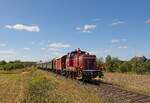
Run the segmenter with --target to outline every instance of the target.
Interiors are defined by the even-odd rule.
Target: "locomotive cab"
[[[97,69],[96,64],[96,57],[97,56],[93,55],[86,54],[84,55],[79,58],[82,69],[83,68],[82,72],[83,70],[82,74],[82,78],[88,80],[94,78],[98,76],[101,77],[101,73],[102,74],[100,70]]]

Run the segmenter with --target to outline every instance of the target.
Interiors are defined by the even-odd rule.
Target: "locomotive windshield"
[[[87,70],[95,69],[95,59],[88,59],[85,61],[86,67]]]

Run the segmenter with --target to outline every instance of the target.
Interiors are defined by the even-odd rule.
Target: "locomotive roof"
[[[82,54],[86,54],[88,52],[82,51],[79,49],[79,51],[78,50],[73,51],[68,54],[73,54],[73,55],[78,53],[79,52],[80,52],[81,56]],[[67,57],[68,53],[67,55],[64,55],[60,57],[55,58],[52,60],[55,60]],[[89,54],[90,53],[88,53],[88,54]]]
[[[79,52],[77,51],[72,51],[71,54],[75,54]],[[87,52],[83,51],[80,51],[81,54],[85,54]]]

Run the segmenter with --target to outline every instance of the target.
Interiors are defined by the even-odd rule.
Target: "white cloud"
[[[146,24],[150,24],[150,19],[149,19],[145,21]]]
[[[6,47],[8,45],[4,43],[2,43],[1,45],[0,43],[0,47]]]
[[[30,48],[24,47],[26,48],[22,48],[25,50],[30,50]]]
[[[55,57],[59,57],[63,55],[64,55],[64,53],[58,52],[52,52],[51,54]]]
[[[62,43],[52,43],[47,46],[50,48],[67,48],[71,47],[71,45]]]
[[[108,53],[112,50],[108,49],[105,49],[101,50],[92,50],[88,51],[87,49],[88,53],[93,54],[99,56],[105,55],[105,53]]]
[[[105,48],[104,53],[106,53],[110,52],[110,49],[106,49]]]
[[[96,50],[92,50],[87,52],[93,55],[98,54],[100,52]]]
[[[77,30],[79,31],[83,29],[80,27],[76,27],[76,31]]]
[[[96,25],[92,24],[87,24],[82,27],[76,27],[76,30],[84,32],[90,32],[96,28]]]
[[[0,50],[0,55],[15,55],[17,53],[15,51],[11,50]]]
[[[58,48],[48,48],[49,51],[62,51]]]
[[[128,40],[126,39],[113,39],[112,38],[111,43],[114,43],[125,42]]]
[[[119,43],[121,41],[117,39],[112,39],[111,42],[114,43]]]
[[[41,50],[46,50],[46,48],[41,48]]]
[[[127,49],[129,47],[125,46],[118,46],[118,49]]]
[[[97,25],[84,25],[83,33],[84,32],[89,32],[97,27],[95,26]]]
[[[123,21],[115,21],[110,25],[115,26],[120,25],[126,23]]]
[[[40,30],[40,28],[36,25],[28,25],[20,24],[17,24],[13,25],[5,25],[5,28],[15,30],[25,31],[32,32],[39,32]]]

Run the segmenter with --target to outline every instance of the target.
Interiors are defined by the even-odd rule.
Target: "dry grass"
[[[20,70],[8,72],[2,71],[0,71],[0,103],[100,103],[101,101],[98,94],[96,86],[95,88],[91,86],[83,85],[81,85],[81,84],[57,75],[52,73],[47,73],[47,72],[35,69],[26,69],[24,70]]]
[[[15,103],[19,95],[21,89],[20,86],[21,82],[20,78],[21,76],[20,74],[10,73],[7,72],[7,74],[0,73],[0,103]]]
[[[98,90],[99,89],[93,86],[81,85],[80,83],[74,82],[75,81],[69,79],[65,79],[64,77],[57,76],[54,74],[51,73],[49,74],[53,76],[51,77],[56,77],[57,79],[58,85],[57,85],[55,90],[52,92],[58,93],[56,94],[65,98],[63,99],[67,102],[64,103],[98,103],[102,102],[100,100],[100,98],[97,93],[99,92],[97,92]]]
[[[105,77],[103,78],[103,82],[104,81],[115,84],[119,85],[124,88],[134,91],[141,93],[148,94],[150,95],[150,75],[142,75],[130,74],[114,73],[105,73]]]

